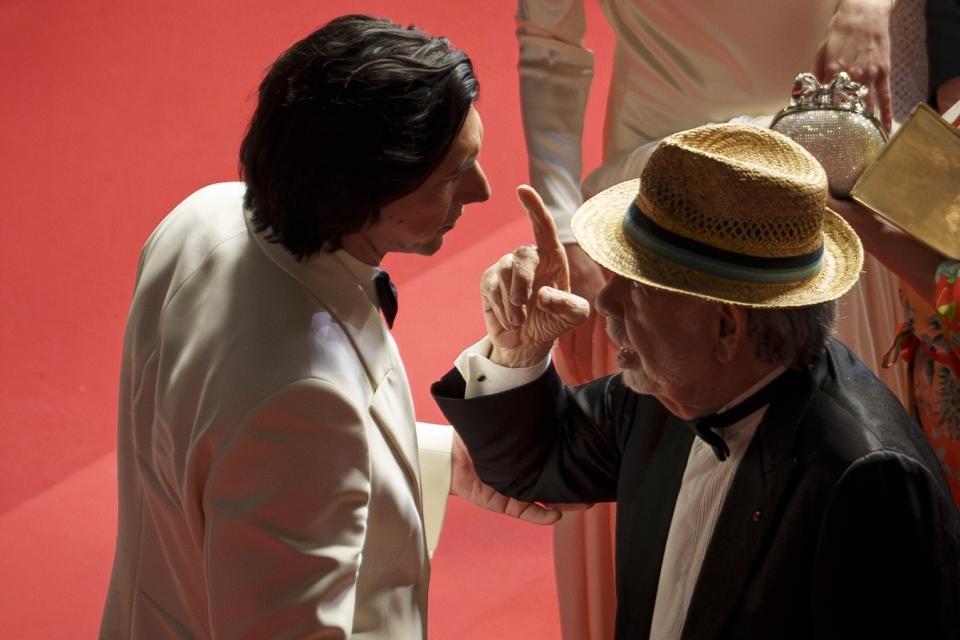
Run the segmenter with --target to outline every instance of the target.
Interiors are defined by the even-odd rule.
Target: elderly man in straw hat
[[[489,269],[481,282],[487,337],[461,355],[455,368],[433,387],[435,397],[466,443],[481,478],[511,496],[554,503],[617,501],[617,638],[958,638],[958,523],[936,457],[897,400],[846,348],[830,337],[838,299],[857,279],[863,258],[859,241],[848,225],[826,207],[827,185],[822,167],[802,148],[774,132],[746,126],[720,125],[689,130],[665,139],[638,180],[619,184],[583,204],[573,220],[573,231],[584,250],[610,274],[596,303],[619,350],[621,373],[577,388],[564,387],[547,360],[554,339],[587,316],[587,302],[567,292],[567,271],[555,229],[536,193],[524,186],[518,193],[532,220],[538,246],[521,247]]]

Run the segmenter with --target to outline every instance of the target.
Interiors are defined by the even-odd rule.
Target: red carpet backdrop
[[[0,0],[0,58],[5,98],[0,103],[0,187],[3,229],[0,257],[0,549],[0,636],[21,639],[95,637],[111,561],[116,516],[115,445],[116,390],[122,334],[140,247],[153,227],[179,200],[202,185],[237,178],[237,151],[263,70],[285,47],[337,15],[369,12],[447,36],[473,58],[481,84],[480,111],[487,129],[480,158],[495,192],[489,202],[470,207],[435,258],[389,257],[386,266],[401,289],[401,310],[394,333],[406,360],[419,420],[441,421],[427,387],[482,330],[477,285],[482,269],[513,246],[532,238],[512,190],[527,174],[518,104],[513,0],[322,0],[233,0]],[[485,639],[558,638],[549,530],[522,525],[452,500],[435,564],[431,590],[430,625],[432,638]],[[599,15],[591,19],[599,59],[607,59],[610,45]],[[588,129],[598,141],[601,105],[593,104]],[[599,145],[587,150],[587,167],[599,161]]]

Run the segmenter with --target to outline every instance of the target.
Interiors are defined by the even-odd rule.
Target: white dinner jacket
[[[242,206],[243,183],[225,183],[205,187],[186,199],[157,227],[144,248],[125,338],[121,378],[118,454],[120,506],[116,555],[101,631],[101,638],[425,638],[429,559],[423,523],[417,434],[408,383],[396,346],[360,283],[335,255],[324,253],[299,262],[280,246],[253,232]],[[442,507],[449,488],[449,449],[439,455],[448,463],[428,502]]]

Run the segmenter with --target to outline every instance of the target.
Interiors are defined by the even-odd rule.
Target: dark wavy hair
[[[341,238],[377,221],[381,207],[417,189],[447,155],[479,91],[470,58],[441,37],[432,37],[415,28],[361,15],[340,16],[286,50],[270,67],[259,88],[258,104],[240,148],[240,173],[246,184],[245,205],[252,213],[256,231],[269,231],[268,240],[278,242],[300,259],[326,248],[338,248]]]

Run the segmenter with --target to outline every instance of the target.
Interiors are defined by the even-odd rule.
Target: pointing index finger
[[[531,221],[535,240],[540,258],[541,264],[547,264],[560,265],[556,287],[569,292],[569,272],[565,251],[559,237],[555,222],[546,207],[538,193],[530,185],[520,185],[517,189],[517,195],[520,202],[526,211]]]

